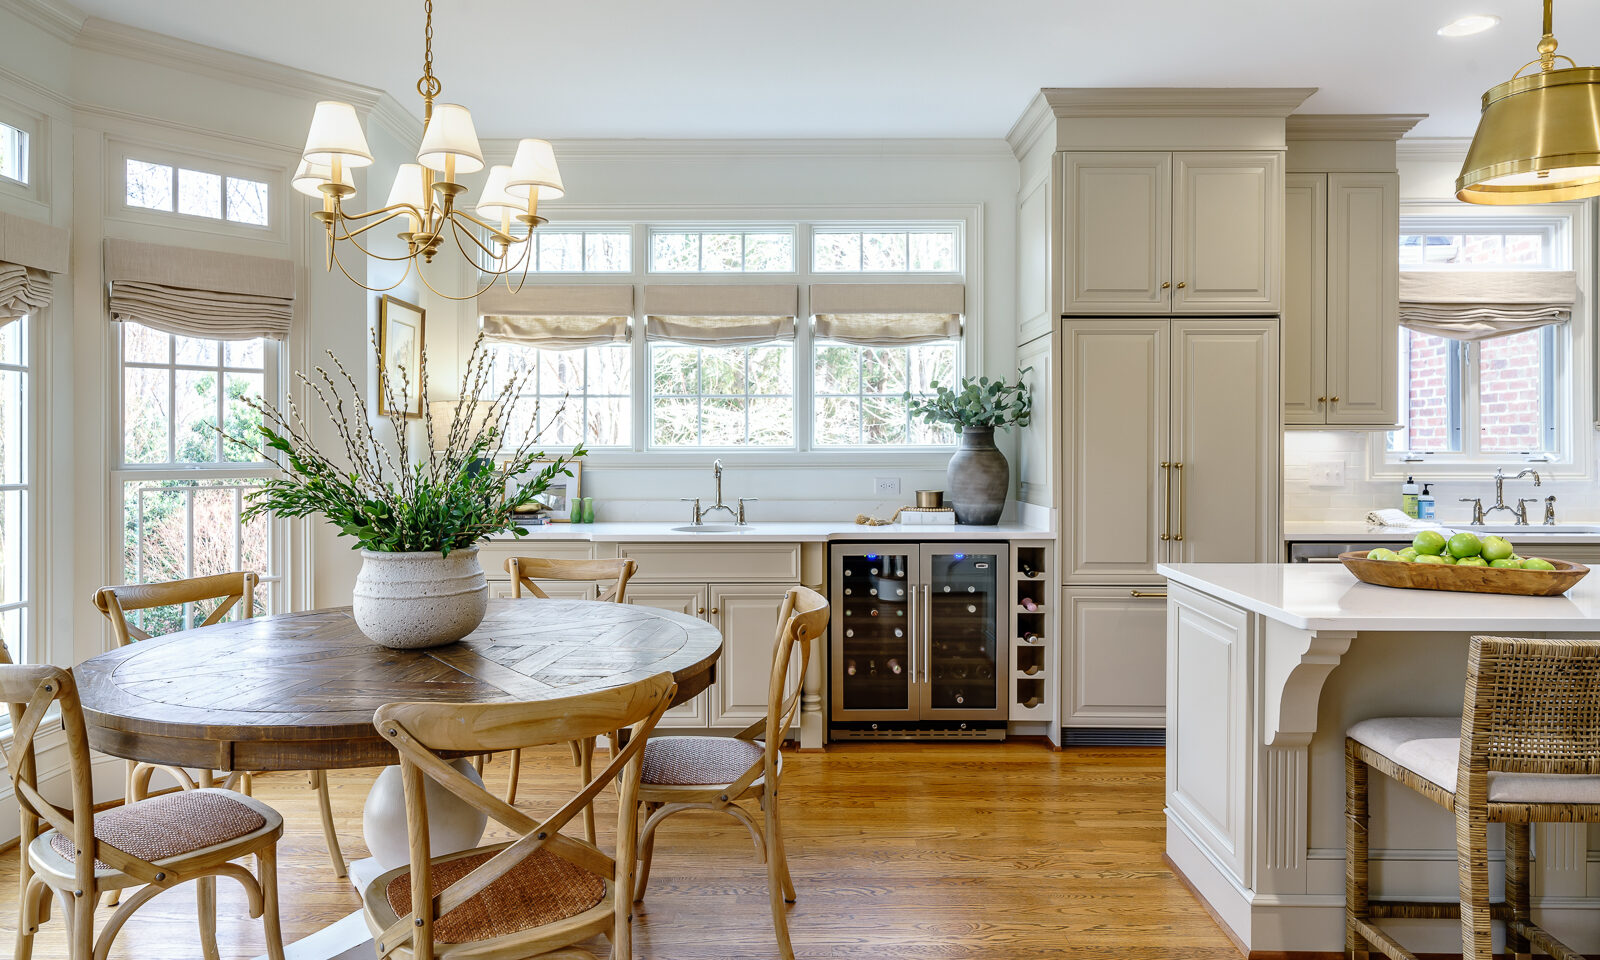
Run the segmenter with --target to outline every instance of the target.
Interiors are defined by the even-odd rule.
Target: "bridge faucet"
[[[686,502],[693,501],[694,505],[692,524],[698,526],[713,513],[719,511],[726,513],[739,526],[747,525],[744,506],[747,502],[755,502],[760,498],[738,498],[739,505],[737,510],[723,501],[722,483],[723,463],[720,458],[713,463],[715,486],[716,502],[701,509],[699,498],[680,498]]]
[[[1519,525],[1527,525],[1525,508],[1513,507],[1505,503],[1503,495],[1503,485],[1506,479],[1520,479],[1531,476],[1535,486],[1542,486],[1542,481],[1537,471],[1529,468],[1523,470],[1513,477],[1505,477],[1502,468],[1498,468],[1494,477],[1496,496],[1495,505],[1483,509],[1481,515],[1474,516],[1473,525],[1482,525],[1488,515],[1502,510],[1512,515],[1514,524]]]

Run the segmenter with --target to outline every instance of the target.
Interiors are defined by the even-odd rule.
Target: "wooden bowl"
[[[1556,596],[1564,593],[1590,572],[1585,564],[1545,558],[1556,568],[1552,571],[1399,562],[1367,559],[1364,551],[1342,553],[1339,558],[1347,569],[1362,582],[1389,587],[1528,596]]]

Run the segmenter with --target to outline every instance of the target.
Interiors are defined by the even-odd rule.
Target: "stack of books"
[[[956,525],[954,509],[949,507],[929,508],[908,507],[902,509],[900,513],[899,522],[904,525]]]

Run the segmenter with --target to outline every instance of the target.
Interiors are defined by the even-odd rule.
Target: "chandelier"
[[[1537,46],[1539,58],[1524,65],[1513,78],[1489,89],[1482,97],[1482,115],[1457,183],[1457,199],[1480,204],[1526,204],[1578,199],[1600,194],[1600,68],[1578,66],[1570,57],[1556,54],[1557,42],[1552,32],[1552,0],[1543,0],[1543,35]],[[1521,71],[1538,64],[1539,72],[1523,76]],[[1569,64],[1557,70],[1555,60]]]
[[[469,300],[520,270],[519,289],[532,260],[531,231],[547,220],[538,214],[539,201],[563,197],[564,188],[551,143],[540,139],[520,139],[512,164],[491,166],[473,214],[466,211],[468,190],[457,178],[482,171],[485,163],[470,111],[460,104],[436,102],[443,85],[433,74],[433,0],[425,0],[425,59],[417,89],[423,100],[424,132],[416,163],[400,164],[385,206],[359,213],[348,212],[344,205],[357,194],[351,171],[375,162],[353,105],[337,101],[320,101],[316,106],[301,160],[292,181],[294,190],[321,200],[322,207],[311,214],[326,230],[326,270],[338,267],[347,278],[371,292],[397,288],[413,272],[435,295],[452,300]],[[455,297],[441,292],[430,283],[421,266],[452,245],[490,281],[471,296]],[[371,287],[351,275],[338,255],[342,243],[375,260],[406,263],[405,272],[389,287]],[[362,244],[361,235],[387,224],[403,227],[396,234],[406,247],[405,255],[385,256]]]

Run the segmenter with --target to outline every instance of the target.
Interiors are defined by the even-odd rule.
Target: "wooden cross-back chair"
[[[137,626],[129,615],[148,608],[218,602],[198,626],[211,626],[222,621],[237,605],[243,618],[254,617],[254,595],[260,579],[256,572],[240,571],[181,580],[102,587],[93,596],[95,607],[109,620],[120,647],[151,638],[151,634]],[[198,781],[181,767],[127,760],[125,775],[125,797],[131,802],[146,796],[151,776],[158,769],[167,773],[186,791],[212,785],[214,771],[201,771]],[[317,793],[325,841],[336,876],[345,877],[346,867],[334,823],[326,771],[307,771],[310,785]],[[249,771],[225,771],[224,786],[235,786],[247,796],[253,791],[253,773]]]
[[[263,919],[269,958],[284,958],[277,903],[276,844],[282,833],[282,818],[267,805],[232,791],[213,789],[177,793],[120,806],[94,815],[89,743],[73,675],[55,666],[16,666],[0,644],[0,698],[9,706],[13,738],[4,758],[21,812],[19,910],[15,958],[29,960],[38,928],[49,920],[51,891],[57,896],[67,928],[70,960],[104,960],[118,932],[134,911],[160,892],[193,880],[198,883],[200,941],[207,957],[218,957],[215,922],[215,877],[231,877],[244,886],[250,917]],[[54,706],[67,741],[71,804],[59,807],[41,795],[37,780],[36,739]],[[104,893],[140,886],[113,912],[95,939],[95,909]],[[256,874],[231,861],[252,855],[256,857]]]
[[[525,589],[536,598],[551,599],[536,581],[589,582],[596,584],[596,595],[592,598],[602,602],[624,603],[627,584],[637,571],[637,563],[631,559],[556,559],[529,557],[513,557],[507,559],[505,567],[513,581],[513,598],[521,598]],[[585,782],[591,778],[595,741],[591,739],[571,743],[574,762]],[[511,757],[506,802],[514,803],[518,786],[521,762],[521,750],[514,750]],[[593,810],[584,814],[586,837],[592,843],[595,838],[595,824]],[[606,590],[604,585],[609,582],[611,586]]]
[[[789,589],[778,615],[778,626],[773,648],[766,716],[732,737],[665,736],[654,739],[645,750],[639,797],[647,816],[640,838],[640,859],[635,899],[643,899],[648,882],[656,830],[666,818],[686,810],[710,810],[731,815],[746,826],[767,869],[771,909],[781,956],[794,960],[784,904],[794,902],[796,894],[787,865],[778,808],[782,761],[780,748],[799,707],[804,676],[810,663],[813,643],[826,632],[830,606],[822,595],[803,586]],[[738,802],[756,798],[764,814],[764,830]]]
[[[1464,960],[1491,960],[1493,919],[1505,921],[1507,956],[1527,957],[1531,949],[1557,958],[1581,957],[1532,921],[1530,909],[1530,824],[1542,822],[1600,822],[1600,641],[1472,637],[1461,717],[1378,718],[1351,726],[1346,739],[1347,805],[1347,955],[1364,960],[1374,951],[1395,958],[1414,957],[1372,921],[1389,918],[1460,919]],[[1389,776],[1456,815],[1459,904],[1372,898],[1368,887],[1368,768]],[[1490,903],[1488,823],[1505,823],[1505,903]]]
[[[381,960],[432,960],[459,954],[476,958],[522,958],[554,953],[565,958],[588,955],[565,949],[603,932],[612,941],[612,960],[631,959],[631,895],[638,807],[636,797],[644,749],[659,718],[673,702],[677,685],[669,672],[623,686],[553,701],[490,704],[392,703],[378,709],[373,723],[399,754],[410,844],[410,862],[376,878],[363,893],[364,912]],[[488,792],[441,756],[490,752],[590,738],[627,727],[629,743],[614,754],[607,766],[548,818],[538,821]],[[436,857],[430,852],[426,783],[429,779],[513,831],[518,839]],[[616,855],[609,857],[592,842],[565,836],[560,830],[614,780],[620,784]]]

